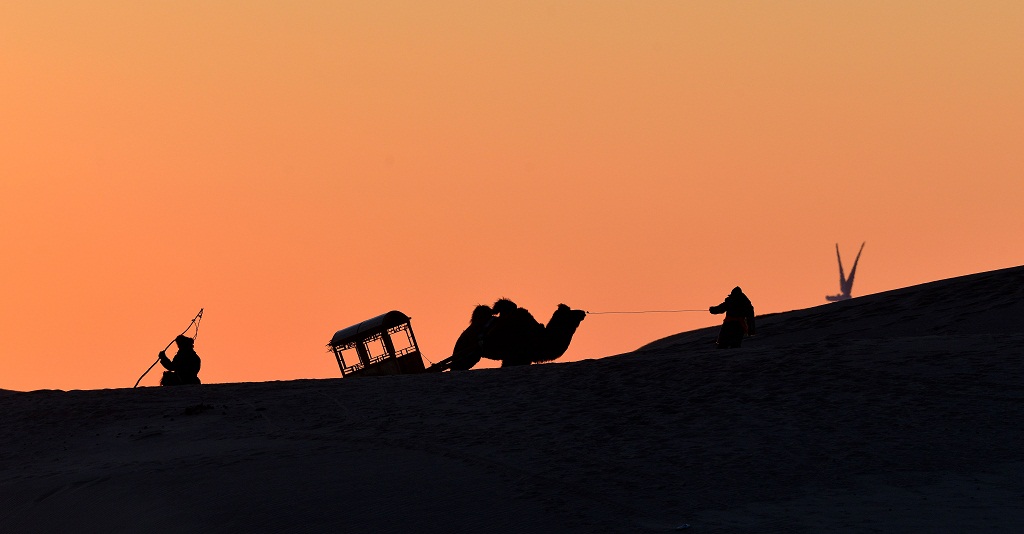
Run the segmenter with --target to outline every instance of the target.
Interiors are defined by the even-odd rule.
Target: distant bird
[[[850,299],[855,275],[860,256],[866,242],[863,242],[861,246],[851,270],[849,278],[845,277],[842,263],[837,243],[836,245],[836,251],[839,268],[841,293],[837,295],[826,296],[826,301],[835,302]]]

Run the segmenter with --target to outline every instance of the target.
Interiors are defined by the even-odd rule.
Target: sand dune
[[[737,351],[713,351],[714,328],[682,333],[619,356],[572,363],[427,375],[89,391],[0,392],[0,523],[5,531],[534,532],[1024,532],[1024,266],[912,287],[809,309],[759,317],[758,334]]]

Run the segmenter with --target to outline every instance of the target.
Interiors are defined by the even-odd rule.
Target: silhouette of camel
[[[502,367],[524,365],[552,361],[562,356],[566,351],[576,330],[587,314],[581,310],[573,310],[565,304],[559,305],[546,326],[538,322],[527,309],[517,306],[509,299],[499,299],[492,308],[498,314],[481,341],[482,357],[502,361]]]
[[[826,296],[826,301],[835,302],[850,299],[855,275],[860,256],[866,242],[863,242],[861,246],[851,270],[849,278],[845,277],[841,259],[837,243],[836,245],[836,251],[839,268],[841,293],[836,295]]]
[[[471,368],[483,358],[501,361],[502,367],[524,365],[552,361],[562,356],[568,348],[575,332],[586,315],[585,311],[573,309],[560,303],[546,326],[538,322],[528,310],[519,307],[511,300],[502,297],[491,307],[480,305],[475,308],[469,325],[458,338],[452,356],[430,367],[427,371],[462,370]]]

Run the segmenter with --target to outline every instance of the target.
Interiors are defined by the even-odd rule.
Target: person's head
[[[734,287],[731,293],[733,295],[738,295],[742,294],[742,291],[740,287],[739,286],[735,286],[737,287]]]
[[[175,338],[175,342],[179,350],[184,349],[192,349],[194,346],[194,341],[192,338],[182,335],[180,335]]]

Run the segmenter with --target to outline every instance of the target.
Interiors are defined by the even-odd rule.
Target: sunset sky
[[[707,309],[740,284],[762,314],[815,306],[839,291],[834,245],[848,263],[866,240],[853,294],[862,295],[960,275],[1024,264],[1024,97],[1024,3],[1017,1],[823,2],[543,1],[488,2],[42,1],[0,3],[0,388],[13,390],[129,388],[200,308],[206,310],[197,344],[205,383],[337,377],[340,370],[325,346],[334,331],[395,308],[409,315],[423,354],[434,362],[447,357],[475,305],[508,296],[545,323],[559,302],[588,311]],[[618,355],[670,334],[721,322],[707,313],[588,316],[563,361]],[[160,381],[156,368],[142,385]]]

